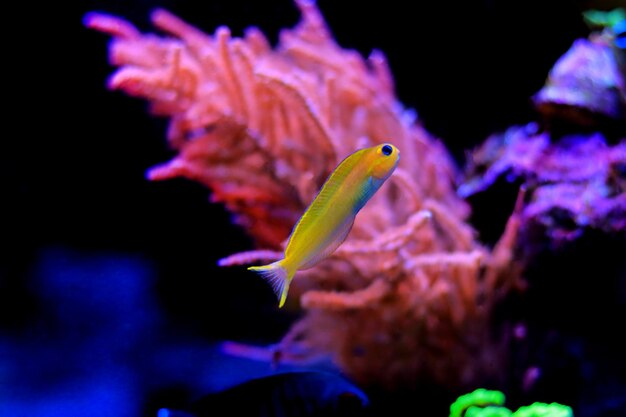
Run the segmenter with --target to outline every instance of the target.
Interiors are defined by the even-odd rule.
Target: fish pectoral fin
[[[332,254],[346,239],[354,223],[354,215],[345,221],[331,236],[322,249],[316,254],[304,263],[299,269],[307,269],[312,267]]]
[[[266,280],[270,283],[279,301],[279,307],[284,306],[288,291],[290,278],[287,270],[283,265],[283,260],[281,260],[271,264],[262,266],[252,266],[247,269],[258,273]]]

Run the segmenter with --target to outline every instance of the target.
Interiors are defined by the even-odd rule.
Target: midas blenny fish
[[[334,252],[347,236],[353,224],[356,215],[392,173],[399,162],[399,151],[395,146],[386,143],[380,145],[356,151],[341,162],[329,177],[313,201],[293,229],[284,253],[284,258],[266,266],[254,266],[247,268],[259,273],[270,282],[279,300],[279,308],[284,305],[290,284],[296,272],[311,267]]]

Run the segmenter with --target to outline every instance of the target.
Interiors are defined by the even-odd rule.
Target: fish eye
[[[391,154],[393,150],[392,146],[386,144],[381,147],[381,152],[386,156],[392,155]]]

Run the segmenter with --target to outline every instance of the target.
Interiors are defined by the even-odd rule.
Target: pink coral
[[[489,340],[489,318],[496,301],[517,285],[519,271],[509,264],[518,220],[513,216],[503,238],[492,254],[476,241],[473,229],[466,222],[468,207],[454,192],[453,179],[457,171],[444,147],[415,122],[413,114],[396,101],[392,77],[383,54],[375,52],[365,61],[357,52],[341,49],[333,40],[314,2],[298,0],[303,19],[295,29],[282,31],[278,46],[273,49],[260,31],[250,28],[242,39],[232,38],[228,29],[221,27],[210,37],[161,9],[152,14],[154,24],[173,37],[144,36],[124,20],[95,13],[87,19],[88,26],[111,34],[110,62],[121,67],[111,78],[109,86],[151,101],[153,113],[171,118],[167,139],[179,153],[172,161],[149,170],[149,178],[159,180],[182,176],[209,186],[215,201],[223,202],[263,250],[237,254],[221,261],[223,266],[275,259],[281,246],[295,222],[337,162],[356,149],[389,140],[401,150],[403,159],[395,174],[359,215],[349,238],[328,261],[295,277],[291,300],[299,300],[306,313],[275,348],[274,358],[287,361],[306,361],[326,355],[358,382],[394,386],[428,379],[453,386],[473,383],[495,373],[505,356],[500,340]]]

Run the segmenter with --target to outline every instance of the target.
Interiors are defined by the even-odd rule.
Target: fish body
[[[279,300],[279,308],[284,305],[290,284],[296,272],[313,266],[333,253],[346,238],[353,224],[356,215],[392,173],[399,162],[399,151],[395,146],[387,143],[356,151],[343,160],[331,174],[313,201],[293,229],[284,253],[284,258],[268,265],[247,268],[259,273],[270,282]]]

